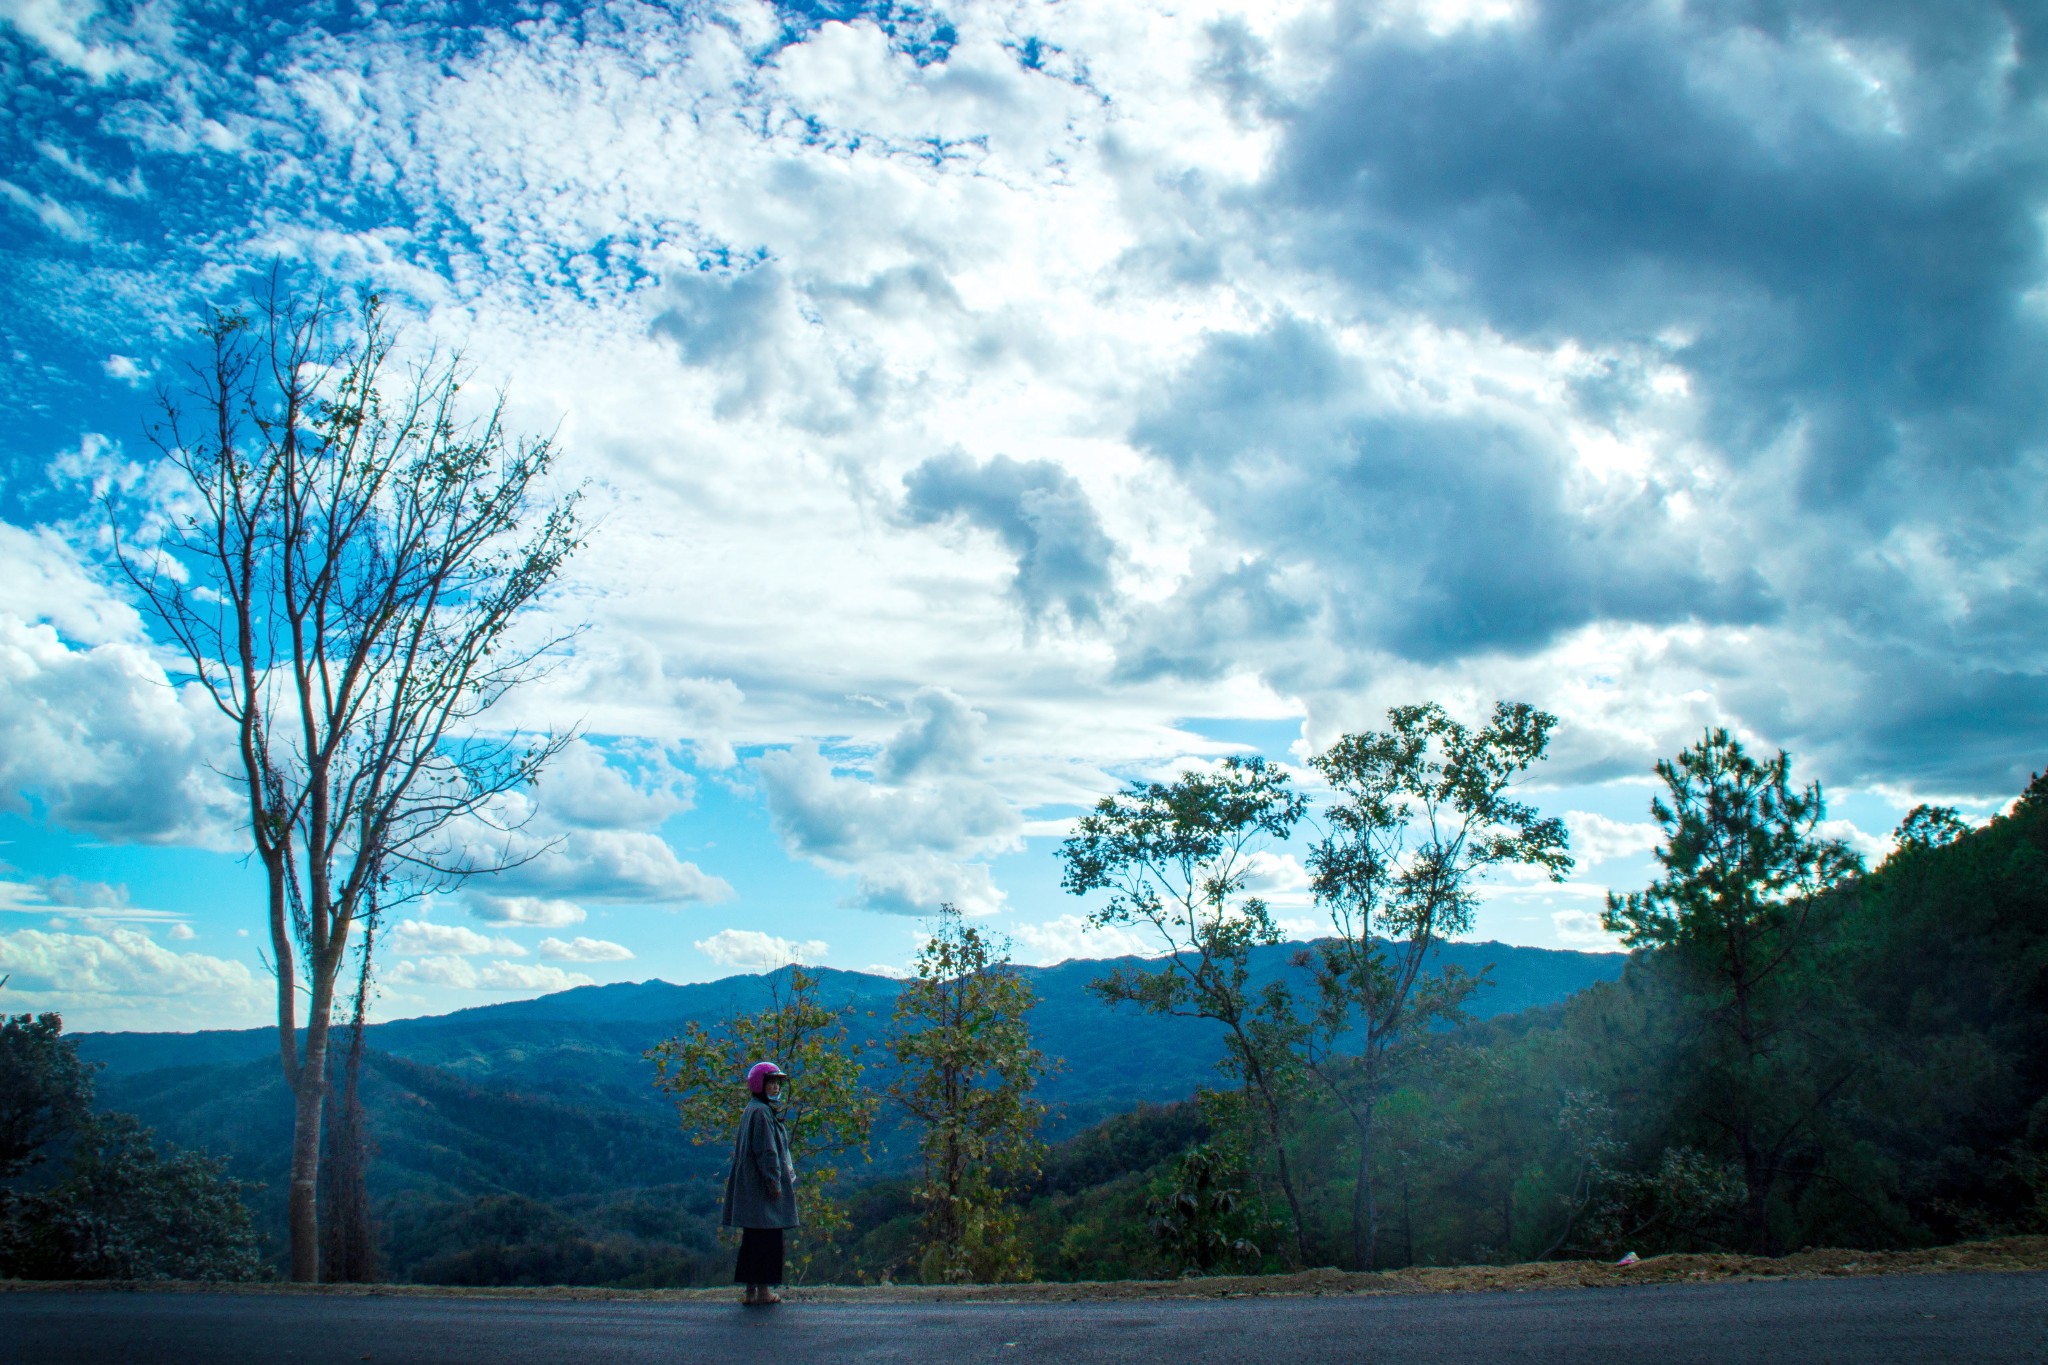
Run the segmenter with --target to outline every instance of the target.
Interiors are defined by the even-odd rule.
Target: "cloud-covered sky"
[[[1131,950],[1057,890],[1061,822],[1120,782],[1250,748],[1292,763],[1399,702],[1434,698],[1475,717],[1497,696],[1538,702],[1564,722],[1534,798],[1570,822],[1582,861],[1568,884],[1494,887],[1479,932],[1517,942],[1598,946],[1599,895],[1645,875],[1647,769],[1716,723],[1793,754],[1871,851],[1914,800],[1996,809],[2048,758],[2048,127],[2043,104],[2048,5],[1797,0],[1421,0],[1232,4],[1093,0],[945,3],[277,4],[0,0],[0,294],[0,971],[15,974],[0,1005],[66,1008],[81,1028],[258,1022],[266,1005],[256,879],[243,861],[218,727],[108,570],[96,496],[167,497],[143,430],[156,387],[179,382],[204,307],[241,305],[276,260],[302,280],[385,291],[417,346],[458,346],[520,431],[557,434],[599,525],[550,612],[590,629],[508,720],[582,729],[534,800],[533,862],[408,911],[389,931],[381,1011],[411,1013],[602,980],[705,977],[791,959],[900,970],[939,901],[982,915],[1036,960]],[[1271,899],[1304,927],[1314,910],[1277,849]]]

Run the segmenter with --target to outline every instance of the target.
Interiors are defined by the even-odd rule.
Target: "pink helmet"
[[[757,1062],[748,1069],[745,1079],[746,1087],[751,1093],[758,1096],[764,1094],[766,1081],[770,1078],[785,1078],[786,1074],[775,1062],[765,1060]]]

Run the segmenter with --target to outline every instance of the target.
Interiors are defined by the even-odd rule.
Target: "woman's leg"
[[[784,1237],[782,1229],[743,1228],[735,1271],[735,1282],[747,1286],[746,1302],[776,1302],[778,1297],[769,1288],[782,1283],[784,1276]]]

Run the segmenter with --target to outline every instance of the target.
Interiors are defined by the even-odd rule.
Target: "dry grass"
[[[942,1286],[810,1286],[785,1291],[791,1302],[833,1303],[1071,1302],[1075,1301],[1480,1292],[1722,1281],[1803,1279],[1900,1274],[2048,1270],[2048,1237],[2016,1237],[1902,1252],[1814,1249],[1779,1258],[1697,1254],[1656,1256],[1626,1267],[1591,1261],[1554,1261],[1501,1266],[1418,1268],[1370,1274],[1321,1269],[1271,1276],[1224,1276],[1183,1280]],[[187,1282],[0,1282],[0,1292],[72,1292],[102,1290],[169,1292],[232,1292],[580,1301],[721,1302],[733,1299],[732,1288],[638,1290],[581,1287],[515,1287],[469,1288],[416,1285],[224,1285]]]

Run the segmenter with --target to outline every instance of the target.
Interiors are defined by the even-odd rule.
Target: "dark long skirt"
[[[742,1230],[734,1282],[743,1285],[781,1285],[784,1278],[784,1230],[780,1228],[747,1228]]]

